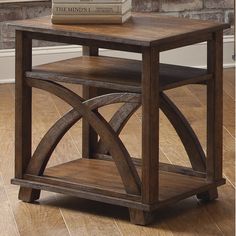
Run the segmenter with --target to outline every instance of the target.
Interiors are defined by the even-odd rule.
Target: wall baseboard
[[[168,51],[161,53],[161,62],[166,63],[191,66],[193,67],[206,68],[206,42],[181,48]],[[47,47],[33,48],[33,65],[37,65],[55,61],[79,56],[82,54],[82,50],[81,46],[73,45],[67,46],[59,46]],[[7,49],[5,50],[0,50],[0,83],[14,83],[14,79],[15,57],[15,49]],[[224,36],[224,68],[234,67],[235,63],[232,58],[234,51],[234,35]],[[101,55],[105,55],[109,56],[129,58],[136,59],[142,59],[140,54],[117,51],[102,49],[100,52]]]

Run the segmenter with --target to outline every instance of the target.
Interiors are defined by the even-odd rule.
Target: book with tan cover
[[[53,24],[121,24],[128,20],[131,16],[131,11],[128,11],[128,12],[122,15],[53,15],[51,16],[51,20]]]
[[[71,3],[54,3],[53,1],[52,7],[52,11],[53,15],[87,15],[92,14],[90,15],[105,14],[110,14],[108,15],[117,14],[124,14],[129,10],[131,10],[131,0],[126,0],[124,3],[120,4],[108,3],[104,4],[100,3],[93,4]]]

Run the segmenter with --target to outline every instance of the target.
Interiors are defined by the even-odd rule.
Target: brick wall
[[[159,14],[167,14],[175,16],[196,19],[209,20],[213,20],[221,22],[229,22],[232,26],[232,28],[226,31],[225,30],[225,34],[233,34],[234,22],[234,0],[133,0],[133,7],[134,11],[156,12]]]
[[[233,34],[234,24],[234,0],[133,0],[133,11],[142,12],[155,12],[158,14],[165,14],[181,17],[191,18],[196,19],[211,20],[215,20],[221,22],[228,22],[232,25],[231,29],[226,30],[224,34]],[[49,15],[51,10],[51,2],[26,2],[24,3],[0,3],[0,49],[14,48],[14,33],[13,29],[9,28],[5,25],[4,21],[23,19],[46,15]],[[49,43],[41,42],[34,42],[34,46],[42,46],[49,45]]]
[[[4,21],[23,19],[31,18],[41,16],[47,15],[51,14],[51,2],[23,2],[21,3],[0,3],[0,49],[3,49],[14,48],[14,29],[11,27],[7,27]],[[39,42],[34,42],[34,46],[38,46]]]

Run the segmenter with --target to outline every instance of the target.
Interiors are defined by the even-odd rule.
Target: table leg
[[[158,202],[159,190],[159,169],[158,171],[159,163],[159,93],[156,91],[159,91],[159,53],[156,49],[150,48],[144,48],[142,56],[143,56],[142,83],[142,202],[146,204],[153,204]],[[138,210],[130,209],[130,218],[132,223],[145,225],[149,223],[152,218],[151,213]]]
[[[26,170],[31,157],[32,133],[32,88],[26,85],[24,74],[26,70],[31,70],[32,66],[32,40],[26,36],[26,33],[21,31],[16,31],[16,66],[15,75],[16,81],[15,90],[16,94],[15,103],[16,101],[15,108],[15,178],[23,178],[24,174]],[[21,187],[19,193],[19,199],[24,201],[29,202],[33,201],[39,198],[40,190],[36,190],[34,189]]]
[[[208,72],[213,74],[213,79],[207,82],[207,180],[213,182],[222,179],[222,149],[223,135],[222,131],[223,127],[223,33],[224,32],[220,31],[213,34],[213,40],[208,42]],[[204,193],[198,195],[199,198],[205,200],[212,200],[218,197],[217,188],[208,191]]]
[[[96,150],[97,143],[98,139],[98,135],[97,134],[91,126],[89,125],[87,121],[83,119],[82,124],[82,157],[85,158],[91,158],[94,153]],[[97,88],[83,85],[83,98],[86,99],[86,100],[97,96]],[[98,49],[97,47],[93,47],[83,46],[83,55],[88,56],[98,56]]]

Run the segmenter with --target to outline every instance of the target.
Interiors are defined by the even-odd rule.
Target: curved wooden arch
[[[160,108],[176,131],[182,142],[190,160],[193,170],[204,172],[206,169],[206,158],[204,152],[198,139],[195,133],[190,125],[187,120],[182,113],[172,101],[164,93],[160,93]],[[129,106],[125,104],[116,112],[112,118],[109,123],[114,130],[119,134],[122,130],[128,120],[141,104],[135,106],[133,103]],[[101,139],[98,145],[97,153],[102,154],[109,154],[107,149]],[[122,114],[121,118],[118,117]]]
[[[102,116],[98,113],[95,114],[91,109],[82,102],[83,100],[82,98],[73,92],[66,88],[60,85],[53,82],[45,81],[34,79],[28,79],[27,82],[29,86],[38,88],[49,92],[57,96],[69,104],[83,117],[87,119],[90,124],[98,134],[106,143],[106,145],[113,158],[118,170],[127,193],[132,194],[141,195],[141,182],[136,169],[133,163],[127,150],[121,141],[118,136]],[[45,163],[42,159],[40,164],[31,164],[30,166],[35,167],[27,170],[27,173],[32,174],[32,172],[37,174],[42,165],[45,169]],[[129,97],[127,93],[126,95],[129,101],[132,101],[132,96]],[[119,94],[120,99],[124,98],[125,94]],[[104,98],[108,95],[104,95],[102,97]],[[93,101],[96,102],[96,98],[94,98]],[[114,100],[110,100],[110,102],[114,102]],[[49,158],[46,155],[45,158]]]
[[[77,122],[82,118],[81,114],[74,109],[73,109],[67,113],[54,124],[48,131],[41,140],[36,149],[33,155],[29,164],[27,173],[30,174],[42,175],[48,162],[51,155],[57,145],[69,129]],[[109,94],[105,96],[100,96],[83,102],[84,105],[89,106],[91,110],[99,108],[106,105],[123,102],[132,102],[127,104],[131,104],[133,106],[140,103],[140,96],[136,94],[128,94],[112,93],[114,94]]]
[[[181,112],[173,102],[162,92],[161,94],[160,92],[160,107],[163,112],[166,116],[172,125],[175,129],[183,144],[190,160],[193,170],[194,170],[202,172],[206,171],[206,158],[204,152],[198,139],[195,133],[187,120]]]
[[[118,136],[130,118],[134,113],[141,105],[140,101],[139,103],[126,103],[118,109],[118,110],[113,116],[109,122],[109,124],[117,134]],[[97,149],[97,153],[102,154],[108,154],[106,146],[104,142],[100,139],[98,143]]]

